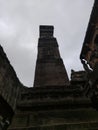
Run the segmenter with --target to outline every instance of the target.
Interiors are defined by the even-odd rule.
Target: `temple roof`
[[[87,29],[85,37],[83,44],[82,49],[80,56],[80,59],[84,59],[85,52],[86,54],[88,50],[89,49],[86,49],[92,38],[95,31],[96,25],[96,24],[98,21],[98,0],[95,0],[93,8],[91,14]],[[98,25],[97,26],[98,28]]]

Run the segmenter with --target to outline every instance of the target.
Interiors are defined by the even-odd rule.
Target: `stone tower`
[[[28,88],[20,83],[15,72],[7,58],[0,45],[0,130],[15,130],[98,130],[98,112],[93,108],[98,108],[98,50],[98,0],[95,0],[94,5],[92,12],[83,46],[80,57],[82,63],[86,71],[81,71],[75,72],[77,71],[72,70],[70,84],[68,78],[64,65],[59,53],[57,41],[53,36],[53,26],[40,26],[40,36],[38,46],[38,55],[36,65],[34,87]],[[88,64],[92,69],[93,71],[89,70]],[[92,97],[92,93],[94,94]]]
[[[56,39],[53,35],[54,27],[52,26],[40,26],[40,37],[38,43],[38,54],[36,63],[35,78],[34,83],[34,87],[55,86],[64,86],[68,84],[69,82],[68,76],[66,72],[66,70],[63,63],[62,59],[61,59],[58,47],[58,44]]]
[[[87,83],[88,79],[86,79],[86,73],[83,71],[76,72],[72,70],[70,85],[69,82],[68,77],[61,58],[59,52],[57,42],[55,38],[53,36],[53,26],[40,26],[40,36],[38,46],[38,53],[36,67],[35,76],[34,87],[28,88],[24,86],[21,87],[19,96],[18,96],[15,113],[11,124],[8,130],[98,130],[98,112],[92,108],[92,103],[90,99],[86,96],[85,91],[85,84]]]

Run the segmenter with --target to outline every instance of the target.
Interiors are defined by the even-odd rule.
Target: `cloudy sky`
[[[33,86],[34,74],[36,60],[37,54],[37,48],[39,33],[39,25],[54,25],[54,35],[57,39],[59,46],[60,53],[63,60],[68,73],[70,76],[70,73],[71,69],[78,70],[79,70],[83,69],[79,59],[79,57],[82,45],[87,27],[90,15],[94,1],[92,0],[0,0],[0,43],[3,47],[8,57],[18,76],[20,80],[24,85],[29,86]]]

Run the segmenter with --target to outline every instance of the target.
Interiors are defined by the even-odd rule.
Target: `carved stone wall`
[[[86,34],[83,45],[81,53],[80,58],[83,64],[84,60],[86,60],[88,65],[93,69],[95,68],[96,64],[98,64],[98,0],[95,0],[94,4],[90,18]]]

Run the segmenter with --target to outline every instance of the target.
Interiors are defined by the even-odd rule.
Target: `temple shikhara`
[[[0,130],[59,130],[98,130],[98,0],[95,0],[93,8],[91,14],[84,41],[80,54],[80,60],[82,65],[83,63],[84,70],[79,71],[71,70],[71,79],[69,80],[66,68],[64,65],[63,60],[60,55],[59,48],[59,44],[54,36],[54,26],[46,25],[40,25],[39,30],[38,51],[35,70],[35,75],[33,87],[29,88],[23,85],[19,80],[5,53],[0,45]]]

